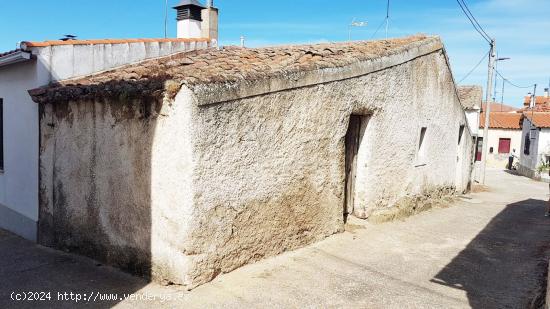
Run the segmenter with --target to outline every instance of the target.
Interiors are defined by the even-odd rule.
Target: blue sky
[[[218,0],[214,2],[220,9],[220,41],[222,45],[238,44],[240,35],[245,35],[248,47],[297,43],[312,43],[348,40],[348,24],[354,19],[370,22],[368,27],[353,30],[353,40],[371,40],[375,31],[385,18],[386,0],[354,0],[340,1],[318,0],[289,0],[267,1],[235,0]],[[57,39],[66,34],[77,34],[81,39],[115,38],[163,37],[164,32],[164,0],[60,0],[50,1],[38,0],[12,1],[2,0],[0,7],[0,51],[15,49],[17,41]],[[548,86],[550,75],[550,0],[466,0],[472,11],[489,34],[496,38],[499,56],[513,58],[500,64],[500,71],[513,82],[519,85],[539,84],[538,93]],[[488,49],[488,44],[474,31],[455,0],[430,0],[418,1],[392,0],[389,37],[395,37],[423,33],[441,35],[446,46],[456,80],[461,80],[479,61]],[[524,95],[530,90],[517,88],[507,85],[505,89],[505,103],[520,107]],[[462,84],[480,84],[486,86],[487,69],[486,61]],[[169,36],[175,36],[175,11],[169,10]],[[382,28],[374,38],[383,38],[385,34]],[[179,0],[169,0],[171,6]],[[498,91],[502,88],[500,79]]]

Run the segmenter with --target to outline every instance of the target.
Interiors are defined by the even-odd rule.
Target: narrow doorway
[[[345,199],[343,213],[344,219],[344,223],[346,223],[349,215],[353,214],[355,206],[355,195],[357,182],[358,162],[358,157],[363,137],[368,119],[367,117],[358,115],[351,115],[348,129],[345,140]]]

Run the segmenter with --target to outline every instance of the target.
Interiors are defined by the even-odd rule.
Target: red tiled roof
[[[493,112],[513,112],[518,111],[518,109],[508,105],[500,103],[490,103],[491,110],[491,114]],[[482,111],[485,111],[486,109],[486,103],[483,103],[482,106]]]
[[[532,112],[530,111],[539,112],[550,112],[550,104],[537,104],[534,109],[529,107],[526,107],[522,109],[519,111],[517,112]]]
[[[541,96],[537,96],[536,99],[536,105],[546,104],[550,104],[550,97]],[[532,97],[530,96],[525,96],[524,101],[524,106],[528,107],[531,103]]]
[[[525,112],[523,115],[531,121],[536,127],[541,128],[550,128],[550,112]]]
[[[518,113],[496,112],[490,114],[490,124],[489,128],[496,129],[516,129],[521,130],[520,120],[521,121],[522,114]],[[480,128],[484,128],[485,124],[485,113],[481,113],[480,118]]]
[[[34,101],[40,103],[60,102],[74,100],[82,100],[103,97],[118,97],[123,93],[128,97],[160,96],[165,93],[165,82],[172,81],[178,87],[185,85],[193,89],[202,85],[225,85],[246,80],[250,81],[263,80],[283,75],[289,76],[298,72],[312,72],[318,70],[339,68],[361,62],[403,53],[427,44],[441,45],[438,38],[417,35],[404,38],[375,41],[335,43],[257,48],[228,47],[221,49],[210,49],[178,54],[156,59],[152,59],[124,67],[81,78],[61,82],[30,91]]]
[[[24,48],[39,47],[44,47],[62,45],[80,45],[103,44],[119,44],[130,43],[153,42],[207,42],[211,40],[204,38],[193,39],[173,38],[168,38],[146,39],[107,39],[85,40],[69,40],[65,41],[57,40],[38,42],[28,42],[30,41],[23,42],[21,46]]]

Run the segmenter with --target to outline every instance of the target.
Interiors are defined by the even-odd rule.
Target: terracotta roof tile
[[[532,112],[530,111],[539,112],[550,112],[550,103],[548,104],[537,104],[534,109],[529,107],[526,107],[520,110],[519,112]]]
[[[520,123],[522,115],[519,113],[493,112],[495,113],[490,113],[490,124],[489,128],[496,129],[516,129],[521,130],[521,126]],[[485,117],[486,119],[485,113],[481,113],[480,118],[480,128],[485,128]]]
[[[520,109],[501,103],[490,103],[491,110],[491,114],[493,112],[515,112],[519,110]],[[482,106],[482,112],[485,111],[487,106],[486,103],[483,103]]]
[[[41,103],[123,96],[128,97],[141,97],[149,95],[159,97],[165,92],[165,83],[169,81],[180,87],[169,87],[178,90],[184,84],[192,88],[207,84],[230,84],[244,80],[248,82],[288,74],[341,67],[356,63],[404,52],[409,48],[416,47],[415,43],[432,42],[432,37],[418,35],[406,38],[375,41],[273,47],[261,48],[247,48],[229,47],[221,49],[210,49],[177,54],[161,58],[150,60],[79,79],[65,81],[42,88],[30,91],[34,101]]]
[[[457,89],[459,96],[461,102],[465,110],[466,109],[480,109],[483,98],[483,88],[480,86],[470,85],[472,86],[461,86]]]
[[[525,112],[523,115],[527,118],[539,128],[550,128],[550,112],[533,112],[535,113],[529,112]]]
[[[536,105],[546,104],[550,104],[550,97],[541,96],[537,96],[536,99]],[[531,99],[532,100],[531,96],[525,96],[524,99],[524,106],[528,107],[531,103]]]

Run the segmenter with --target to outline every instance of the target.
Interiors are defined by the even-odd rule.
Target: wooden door
[[[350,121],[345,141],[345,171],[346,175],[345,182],[345,193],[344,218],[344,222],[346,222],[348,215],[353,213],[354,207],[354,201],[357,167],[357,157],[359,149],[362,123],[362,116],[352,115]]]

